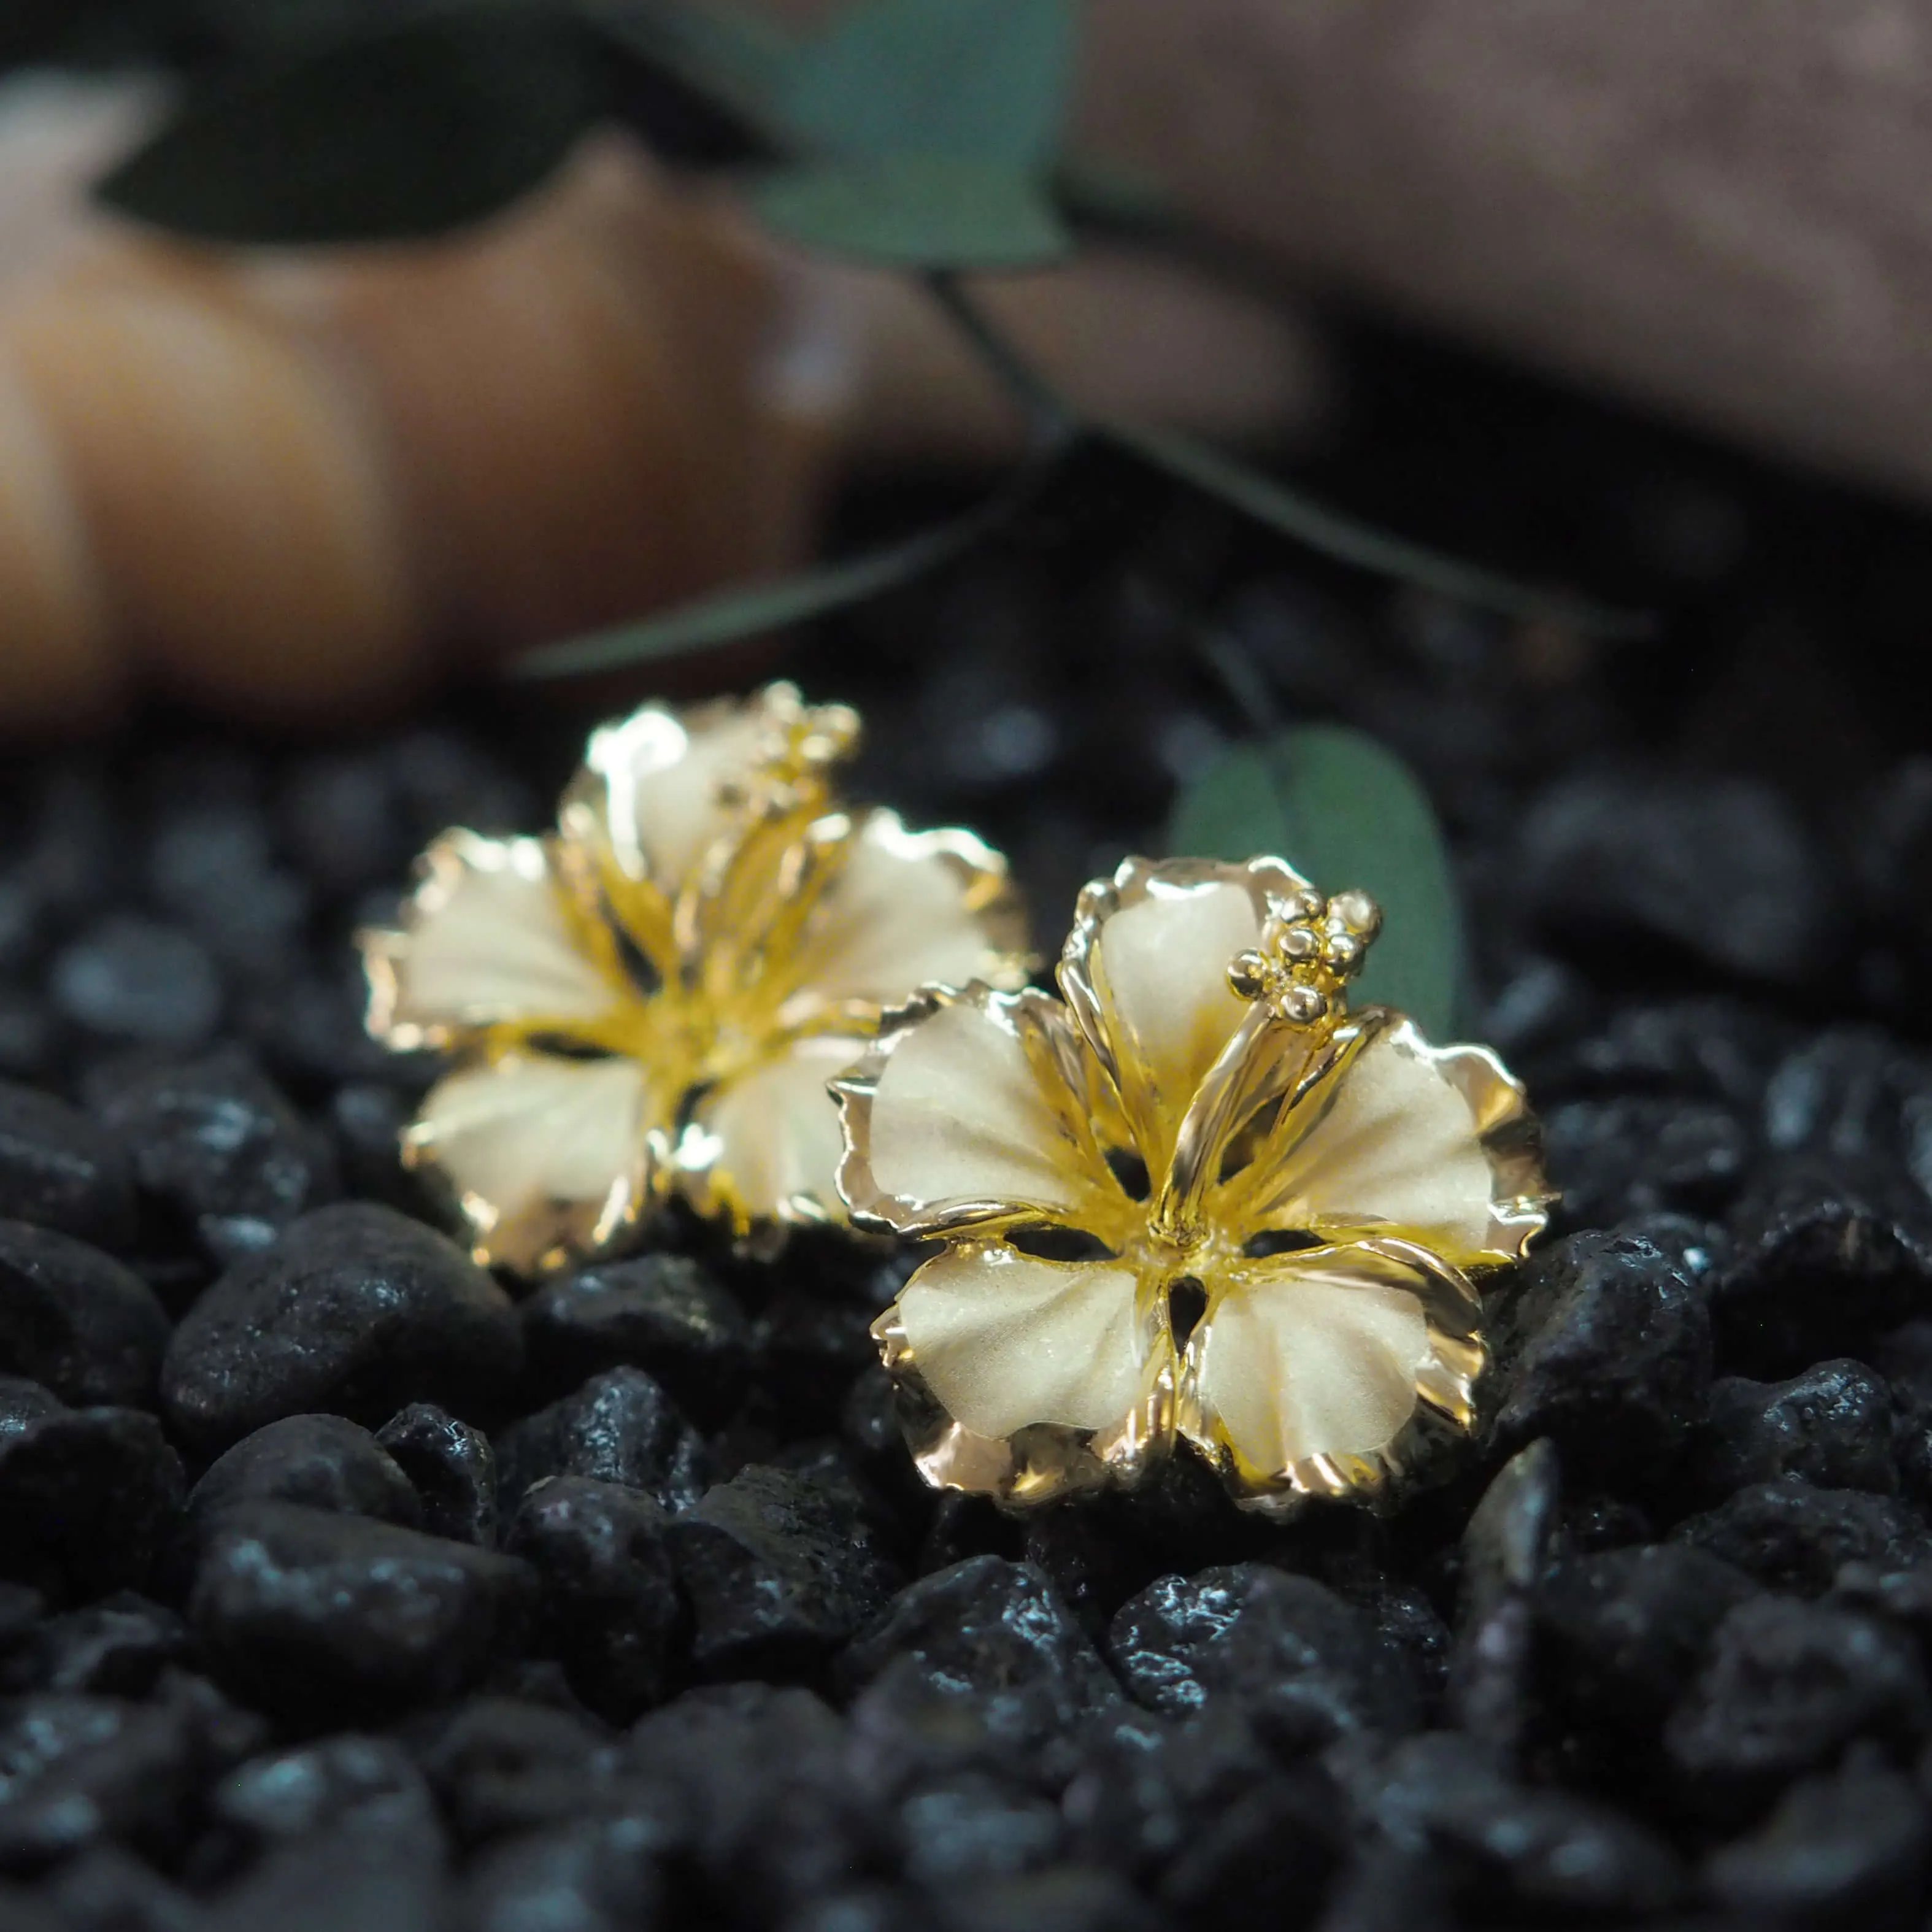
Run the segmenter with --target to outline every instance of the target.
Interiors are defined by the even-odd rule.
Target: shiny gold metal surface
[[[1379,912],[1360,892],[1325,898],[1277,858],[1246,863],[1133,860],[1082,892],[1058,972],[1064,1003],[1042,992],[929,986],[886,1018],[865,1059],[835,1083],[847,1142],[838,1184],[857,1226],[945,1240],[874,1327],[916,1463],[928,1482],[1022,1506],[1109,1483],[1129,1487],[1183,1441],[1211,1462],[1244,1508],[1282,1516],[1316,1496],[1385,1504],[1444,1438],[1467,1430],[1484,1354],[1480,1277],[1517,1259],[1547,1218],[1538,1133],[1521,1087],[1486,1048],[1430,1046],[1402,1015],[1376,1006],[1350,1012],[1346,992],[1379,928]]]
[[[909,832],[890,810],[847,807],[834,794],[835,769],[855,748],[860,721],[842,706],[806,706],[790,685],[776,684],[750,698],[680,711],[653,704],[596,732],[550,836],[495,839],[452,830],[430,847],[398,929],[364,934],[371,1034],[396,1048],[439,1048],[452,1060],[404,1138],[405,1161],[440,1174],[459,1202],[479,1260],[534,1272],[619,1246],[674,1194],[752,1240],[768,1241],[790,1224],[844,1219],[832,1180],[841,1140],[826,1083],[864,1052],[886,1006],[928,979],[1018,985],[1028,969],[1024,918],[1001,856],[962,830]]]

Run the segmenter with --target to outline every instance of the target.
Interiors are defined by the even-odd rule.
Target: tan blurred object
[[[0,89],[0,722],[19,728],[98,717],[143,680],[259,718],[316,722],[407,694],[461,654],[492,653],[622,618],[805,559],[824,503],[842,467],[889,459],[981,463],[1015,446],[1018,424],[1003,394],[903,281],[785,255],[754,233],[728,200],[674,188],[625,140],[594,140],[550,188],[477,232],[423,248],[280,253],[196,250],[116,225],[87,208],[86,184],[140,132],[152,92],[28,79]],[[1313,355],[1300,327],[1172,268],[1106,260],[988,291],[1004,321],[1088,404],[1220,430],[1279,429],[1306,416],[1318,384]]]
[[[1098,0],[1090,8],[1084,129],[1097,147],[1156,170],[1187,205],[1304,277],[1438,322],[1550,368],[1603,382],[1691,421],[1924,498],[1932,487],[1932,10],[1916,0]]]

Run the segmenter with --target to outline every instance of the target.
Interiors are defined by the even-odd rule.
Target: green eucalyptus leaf
[[[1077,16],[1073,0],[860,0],[818,37],[800,45],[789,64],[781,99],[788,121],[802,140],[830,154],[877,158],[914,152],[1000,161],[1038,172],[1057,148],[1071,86]]]
[[[578,0],[579,16],[604,50],[609,74],[611,112],[668,160],[712,167],[779,160],[788,149],[776,98],[790,41],[771,24],[728,5],[696,7],[682,0]]]
[[[1405,762],[1375,740],[1346,727],[1318,725],[1289,729],[1264,743],[1234,747],[1186,788],[1178,801],[1169,827],[1168,848],[1174,854],[1240,861],[1264,853],[1283,857],[1325,892],[1360,886],[1382,906],[1384,921],[1360,979],[1350,988],[1352,1004],[1384,1004],[1407,1012],[1438,1043],[1456,1035],[1464,944],[1460,899],[1449,856],[1430,801]]]
[[[928,154],[814,164],[770,176],[753,190],[753,206],[767,228],[803,247],[890,267],[995,269],[1033,267],[1058,260],[1070,250],[1071,238],[1048,199],[1028,172],[1011,166]]]
[[[507,668],[512,679],[541,680],[605,672],[700,651],[797,624],[868,599],[953,560],[1007,520],[1033,488],[1034,478],[1024,472],[1016,484],[969,512],[890,544],[769,584],[758,584],[682,605],[655,617],[540,648],[518,658]]]
[[[1605,638],[1640,638],[1652,634],[1654,623],[1648,616],[1540,590],[1400,538],[1327,506],[1222,452],[1177,432],[1114,422],[1100,431],[1121,448],[1179,481],[1320,554],[1467,604],[1509,616],[1544,620]]]
[[[605,107],[600,66],[573,20],[545,8],[481,3],[330,43],[306,56],[193,91],[155,137],[112,172],[98,192],[118,212],[197,238],[227,243],[317,244],[418,238],[454,230],[491,215],[548,178]]]

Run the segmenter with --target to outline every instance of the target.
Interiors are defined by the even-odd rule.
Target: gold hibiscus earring
[[[1359,892],[1325,899],[1280,860],[1245,864],[1133,860],[1083,892],[1058,973],[1064,1003],[1040,992],[928,986],[887,1020],[862,1063],[836,1084],[848,1144],[838,1183],[857,1226],[945,1240],[874,1327],[918,1465],[928,1483],[1024,1505],[1101,1484],[1130,1486],[1182,1440],[1211,1462],[1244,1507],[1280,1516],[1316,1495],[1382,1502],[1438,1437],[1469,1428],[1473,1384],[1484,1363],[1480,1275],[1517,1259],[1547,1219],[1538,1134],[1520,1086],[1484,1048],[1430,1046],[1402,1015],[1376,1006],[1350,1012],[1345,993],[1380,924],[1375,906]]]
[[[1001,856],[962,830],[908,832],[890,811],[842,806],[832,791],[834,770],[856,746],[857,716],[842,706],[806,706],[793,687],[778,683],[751,698],[680,711],[653,704],[595,733],[550,836],[496,839],[453,830],[430,847],[398,929],[364,934],[371,1033],[395,1048],[441,1048],[454,1058],[404,1137],[405,1162],[438,1173],[456,1196],[479,1260],[532,1272],[612,1249],[674,1195],[749,1238],[844,1216],[833,1181],[841,1138],[826,1083],[866,1051],[886,1006],[926,980],[1018,986],[1028,968],[1024,918]]]

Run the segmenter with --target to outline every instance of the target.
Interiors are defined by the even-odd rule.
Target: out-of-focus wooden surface
[[[1096,0],[1090,8],[1084,125],[1091,140],[1155,172],[1201,214],[1259,246],[1292,272],[1768,448],[1919,496],[1932,497],[1932,6],[1922,0]]]

